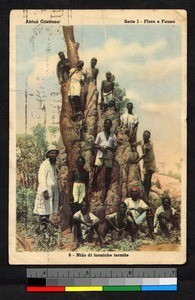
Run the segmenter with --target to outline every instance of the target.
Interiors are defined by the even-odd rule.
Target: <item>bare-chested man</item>
[[[91,61],[91,67],[90,67],[86,69],[87,83],[90,84],[88,83],[93,82],[96,86],[97,84],[97,78],[99,71],[99,69],[95,67],[97,63],[97,59],[96,58],[92,58]]]
[[[87,194],[89,182],[89,172],[84,168],[85,162],[85,158],[81,156],[77,159],[77,164],[76,168],[72,171],[71,178],[71,193],[72,213],[74,216],[74,212],[75,213],[81,209],[81,204],[84,198],[87,198]]]
[[[111,73],[112,72],[107,72],[106,75],[106,80],[103,80],[101,86],[101,98],[103,109],[103,111],[106,111],[108,107],[109,101],[111,101],[113,98],[114,86],[113,77]]]
[[[151,142],[150,137],[151,136],[150,131],[146,130],[143,134],[143,140],[136,142],[131,146],[135,147],[139,145],[141,146],[143,155],[133,163],[138,163],[139,161],[143,159],[143,165],[144,181],[144,185],[145,193],[148,201],[148,199],[151,186],[151,182],[153,173],[156,171],[156,165],[154,152],[152,140]]]
[[[60,85],[65,84],[63,83],[67,82],[68,78],[69,78],[70,66],[68,59],[66,59],[64,53],[62,52],[60,52],[58,53],[60,60],[57,65],[57,71],[56,69],[58,80]]]
[[[108,232],[114,230],[120,234],[121,235],[123,231],[127,231],[131,236],[131,239],[133,243],[135,240],[135,236],[136,228],[134,222],[134,221],[131,216],[127,213],[127,206],[125,202],[120,202],[119,205],[119,211],[106,216],[105,221],[105,225],[103,235],[104,239],[105,238]]]

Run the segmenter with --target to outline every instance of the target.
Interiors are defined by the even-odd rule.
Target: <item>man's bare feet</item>
[[[79,246],[79,243],[77,242],[76,241],[74,245],[71,250],[71,251],[75,251]]]
[[[156,237],[155,236],[154,232],[151,232],[150,234],[152,239],[155,240]]]

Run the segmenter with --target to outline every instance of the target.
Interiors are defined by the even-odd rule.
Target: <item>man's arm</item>
[[[137,210],[140,214],[140,215],[144,212],[152,209],[142,200],[140,200],[140,205]]]
[[[141,141],[137,141],[139,142],[136,142],[131,145],[132,147],[136,147],[140,145],[141,145]]]
[[[107,150],[109,150],[114,153],[117,149],[117,145],[118,147],[116,140],[116,138],[115,133],[113,137],[114,141],[114,146],[112,147],[108,146],[104,149]]]
[[[132,138],[136,135],[138,127],[139,122],[138,122],[134,125],[133,126],[132,132],[131,136]]]
[[[74,172],[73,170],[71,174],[70,189],[71,194],[70,197],[70,202],[74,202],[73,192],[74,178]]]
[[[94,79],[96,80],[99,72],[99,68],[98,70],[97,67],[94,75]]]
[[[136,164],[140,161],[146,156],[149,151],[149,148],[148,150],[147,147],[145,152],[140,158],[133,162],[130,163],[132,164]]]
[[[112,84],[111,89],[113,95],[114,92],[114,82],[112,82]]]
[[[106,218],[107,221],[113,226],[114,230],[116,230],[118,232],[122,231],[124,228],[118,229],[120,228],[116,228],[118,227],[112,222],[110,218]]]
[[[77,221],[79,223],[86,225],[87,227],[91,227],[93,225],[91,220],[91,222],[86,222],[76,215],[74,215],[73,218],[73,220]]]
[[[89,183],[89,173],[90,172],[86,171],[86,175],[85,178],[86,176],[85,181],[86,191],[86,195],[87,194]]]
[[[45,162],[43,162],[40,166],[38,174],[38,178],[39,186],[41,192],[47,191],[48,188],[47,185],[46,177],[47,173],[47,166]]]
[[[84,80],[88,79],[87,78],[87,74],[83,71],[82,72],[83,77],[84,75]]]
[[[99,145],[101,140],[100,133],[98,133],[94,143],[94,148],[97,150],[102,150],[101,146]]]
[[[114,151],[115,153],[117,149],[117,145],[113,147],[108,146],[103,150],[109,150],[114,153]]]
[[[123,115],[121,115],[119,120],[120,122],[120,124],[119,129],[123,128],[124,124],[124,122]]]
[[[56,72],[56,73],[59,83],[60,83],[61,76],[60,75],[59,69],[60,61],[57,63]]]
[[[102,81],[101,86],[101,101],[103,102],[104,99],[103,99],[104,85],[104,81]]]

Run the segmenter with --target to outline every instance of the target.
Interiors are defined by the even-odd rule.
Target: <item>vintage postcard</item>
[[[10,158],[9,172],[10,176],[9,193],[9,264],[61,264],[65,265],[82,264],[95,264],[99,265],[116,264],[183,264],[186,260],[186,133],[187,82],[187,15],[185,10],[11,10],[10,17]]]

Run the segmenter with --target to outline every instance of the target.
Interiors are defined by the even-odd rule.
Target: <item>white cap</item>
[[[47,154],[51,151],[57,151],[58,155],[59,153],[59,151],[55,145],[49,145],[46,153]]]

